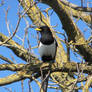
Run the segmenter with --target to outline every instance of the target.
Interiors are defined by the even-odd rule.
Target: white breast
[[[39,51],[41,57],[44,56],[52,56],[52,58],[54,58],[56,51],[56,42],[54,40],[54,43],[50,45],[45,45],[41,43],[39,45],[39,49],[38,47]]]

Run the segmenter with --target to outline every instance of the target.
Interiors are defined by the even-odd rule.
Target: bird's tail
[[[46,70],[45,73],[42,69],[41,80],[42,78],[41,89],[42,91],[39,92],[47,92],[48,83],[49,75],[50,77],[50,72],[49,70],[46,74]]]

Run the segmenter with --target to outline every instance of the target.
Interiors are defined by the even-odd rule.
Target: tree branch
[[[0,64],[0,70],[8,70],[15,71],[19,71],[23,69],[25,65],[23,64]]]
[[[24,79],[23,74],[21,71],[20,72],[13,74],[4,78],[0,78],[0,86],[6,85],[11,83],[19,81],[23,79]]]
[[[86,9],[82,7],[77,9],[77,6],[64,0],[60,1],[62,0],[59,1],[67,8],[67,11],[71,11],[71,14],[74,16],[72,17],[79,18],[83,21],[84,21],[89,24],[92,24],[92,16],[91,18],[92,14],[89,13],[89,14],[83,11],[79,11],[79,10],[83,10]],[[88,8],[86,10],[88,9],[88,11],[92,11],[92,8]],[[75,8],[74,9],[74,7],[75,7]]]
[[[30,57],[30,60],[28,61],[35,63],[34,61],[35,60],[37,60],[36,64],[37,63],[39,63],[39,61],[36,57],[29,53],[27,53],[29,52],[20,45],[11,39],[7,42],[8,43],[4,45],[3,43],[3,46],[5,46],[9,48],[19,57],[27,62]],[[1,33],[0,34],[0,41],[3,42],[8,39],[8,37]]]
[[[1,59],[9,63],[10,64],[14,64],[11,60],[1,55],[0,54],[0,59]]]
[[[0,79],[0,86],[12,83],[18,81],[22,80],[23,79],[28,78],[32,81],[34,76],[34,78],[37,78],[41,76],[41,74],[40,68],[43,68],[43,71],[46,71],[43,73],[47,73],[47,70],[48,72],[50,68],[51,73],[56,72],[67,72],[68,73],[73,72],[77,72],[77,63],[73,62],[68,62],[63,65],[59,67],[58,68],[57,63],[41,63],[36,65],[26,64],[27,65],[21,64],[1,64],[0,66],[0,70],[5,70],[18,71],[18,72],[14,74],[7,77],[3,78]],[[92,65],[89,66],[85,64],[78,64],[79,66],[80,71],[84,70],[83,71],[83,73],[91,73],[92,69]],[[79,82],[87,80],[85,78],[84,79],[80,79]],[[49,69],[49,64],[51,66]]]
[[[0,46],[6,43],[11,39],[13,38],[17,31],[20,23],[21,17],[19,15],[19,19],[18,19],[15,31],[14,31],[12,36],[11,36],[7,39],[4,41],[0,43]]]
[[[60,0],[63,4],[71,8],[79,11],[88,12],[92,12],[92,8],[86,7],[80,7],[67,1],[65,0]]]
[[[89,75],[87,80],[83,89],[83,92],[89,92],[89,87],[91,86],[92,82],[92,75]]]

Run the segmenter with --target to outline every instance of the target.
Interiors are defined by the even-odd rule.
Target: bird
[[[58,45],[56,39],[54,38],[52,33],[49,27],[47,26],[40,26],[40,27],[35,29],[35,30],[40,32],[40,36],[41,35],[39,39],[38,50],[42,61],[45,62],[53,62],[51,63],[55,62],[56,53]],[[43,70],[43,74],[41,79],[45,81],[42,83],[43,92],[47,92],[48,80],[48,75],[46,79],[46,75]]]
[[[43,62],[52,62],[50,61],[54,62],[55,60],[57,48],[58,45],[56,39],[54,38],[50,29],[48,26],[41,26],[40,28],[36,28],[35,30],[40,32],[41,36],[39,40],[40,41],[38,46],[38,50],[41,58]]]

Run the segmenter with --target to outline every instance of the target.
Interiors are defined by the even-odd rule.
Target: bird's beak
[[[36,31],[41,31],[41,29],[39,28],[35,28]]]

